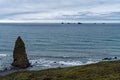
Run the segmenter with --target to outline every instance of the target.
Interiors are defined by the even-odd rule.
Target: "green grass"
[[[72,67],[66,68],[61,68],[51,69],[36,71],[27,71],[17,72],[1,77],[0,76],[0,80],[120,80],[120,61],[110,61],[108,62],[102,62],[94,64],[87,65],[81,66]]]

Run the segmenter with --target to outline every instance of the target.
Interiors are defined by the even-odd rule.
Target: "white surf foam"
[[[97,59],[99,60],[94,60],[90,59],[84,64],[88,64],[97,63],[101,61],[102,60]]]
[[[82,65],[83,63],[79,61],[59,61],[58,63],[63,65],[70,66]]]
[[[51,64],[55,62],[53,61],[52,61],[44,59],[39,59],[35,60],[30,60],[31,65],[40,66],[51,67]]]
[[[57,67],[61,67],[64,66],[62,67],[69,66],[74,66],[83,65],[95,63],[97,62],[90,60],[86,62],[76,61],[72,60],[74,61],[57,61],[45,59],[38,59],[36,60],[30,60],[31,64],[34,66],[41,66],[51,68]]]
[[[6,54],[0,54],[0,57],[5,57],[9,55]]]

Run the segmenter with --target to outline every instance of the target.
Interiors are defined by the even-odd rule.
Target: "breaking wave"
[[[0,57],[5,57],[9,55],[6,54],[0,54]]]
[[[71,60],[63,61],[65,60],[60,60],[54,61],[56,60],[42,59],[38,59],[34,60],[30,60],[31,65],[33,65],[33,67],[38,67],[49,68],[63,67],[75,66],[89,64],[96,63],[99,61],[95,61],[91,60],[85,62],[72,60],[70,61]],[[35,68],[33,68],[33,69],[34,69]]]

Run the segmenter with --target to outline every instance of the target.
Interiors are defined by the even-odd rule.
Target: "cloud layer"
[[[68,21],[94,21],[98,20],[99,21],[120,21],[120,0],[12,0],[14,1],[8,0],[0,0],[0,21],[34,21]]]

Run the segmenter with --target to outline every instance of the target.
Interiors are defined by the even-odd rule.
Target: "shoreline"
[[[80,66],[76,66],[64,68],[54,68],[42,70],[32,71],[26,70],[28,71],[20,71],[9,74],[4,76],[0,76],[0,80],[14,80],[12,79],[19,80],[113,80],[120,79],[120,75],[119,77],[120,73],[119,74],[120,68],[119,69],[120,64],[120,60],[115,60],[117,61],[105,61],[97,63],[85,65]]]
[[[72,66],[62,67],[57,67],[49,68],[41,69],[37,70],[39,69],[35,70],[30,70],[29,68],[34,66],[32,65],[29,67],[25,69],[21,69],[12,67],[11,69],[7,69],[2,71],[0,71],[0,77],[4,76],[15,73],[15,72],[28,71],[40,71],[44,70],[53,69],[66,68],[74,67],[79,66],[83,66],[95,64],[102,62],[116,61],[118,61],[118,59],[116,60],[104,60],[92,63],[90,63],[79,65]]]
[[[32,70],[28,69],[31,67],[29,67],[25,69],[20,69],[12,68],[8,70],[7,69],[2,71],[0,71],[0,76],[5,76],[16,72],[27,71],[40,71],[44,70],[53,69],[66,68],[78,66],[82,66],[86,65],[95,64],[103,61],[98,61],[100,62],[97,62],[85,64],[72,66],[62,67],[58,67],[48,68],[36,70]]]

